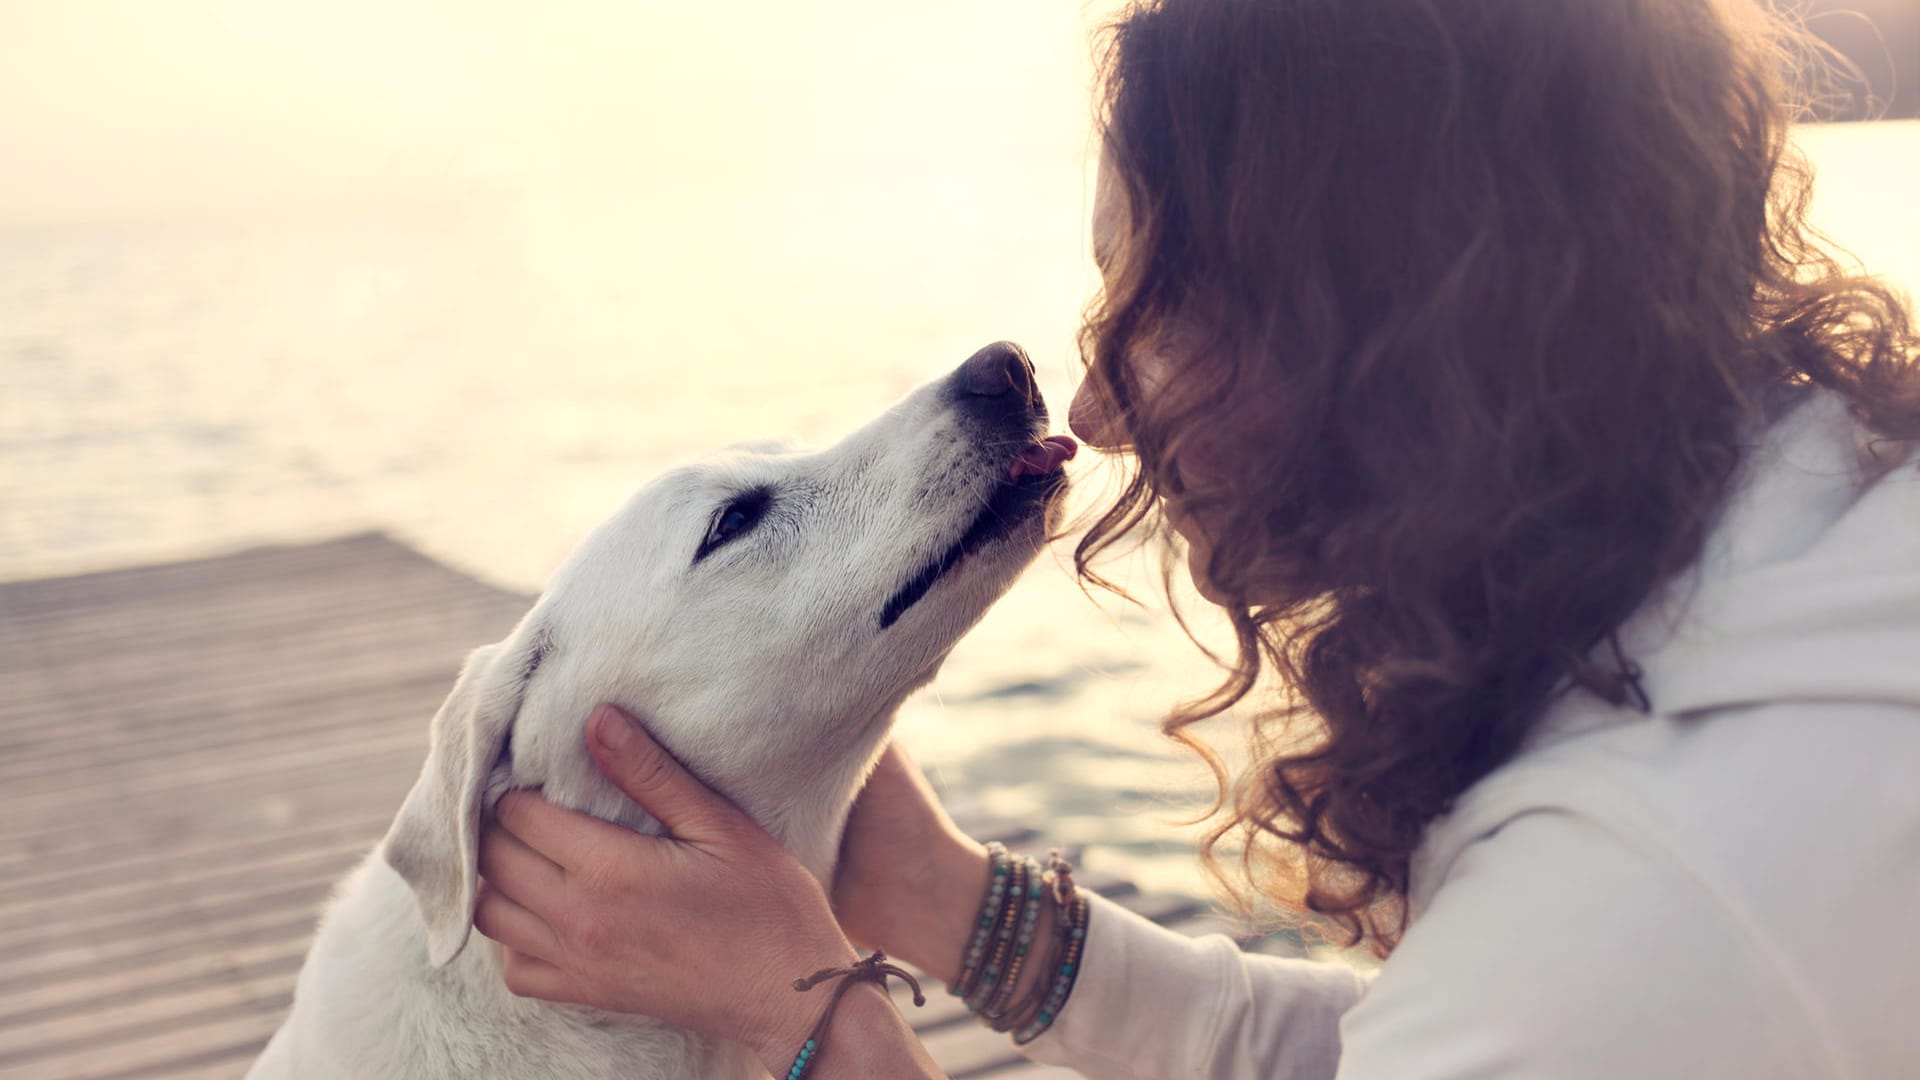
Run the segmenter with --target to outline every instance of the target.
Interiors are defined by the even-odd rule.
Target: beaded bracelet
[[[1057,942],[1058,963],[1050,966],[1053,983],[1038,1012],[1013,1035],[1015,1045],[1024,1045],[1032,1041],[1049,1028],[1068,998],[1075,982],[1083,956],[1090,909],[1086,896],[1075,896],[1069,916],[1064,923]]]
[[[1019,932],[999,985],[978,1011],[989,1023],[1004,1015],[1011,1004],[1037,929],[1042,907],[1040,899],[1048,884],[1038,864],[1030,858],[1026,859],[1028,883],[1021,910]]]
[[[992,990],[1020,918],[1020,900],[1027,889],[1027,866],[1024,859],[1008,859],[1000,901],[991,914],[991,924],[970,984],[965,984],[964,997],[969,1011],[979,1011],[979,1002]]]
[[[1072,867],[1056,850],[1050,852],[1047,876],[1057,916],[1055,931],[1046,968],[1052,979],[1044,977],[1036,983],[1026,1000],[1006,1014],[990,1018],[992,1029],[1002,1032],[1019,1029],[1025,1041],[1031,1041],[1049,1026],[1070,993],[1085,935],[1087,901],[1077,894]]]
[[[990,874],[975,929],[950,992],[998,1032],[1013,1032],[1017,1046],[1030,1042],[1049,1028],[1071,994],[1083,956],[1090,908],[1086,897],[1077,893],[1070,864],[1054,849],[1044,873],[1038,863],[1026,856],[1010,857],[1002,843],[989,843]],[[1015,1002],[1019,981],[1033,946],[1043,905],[1041,897],[1049,892],[1056,917],[1043,974],[1023,998]]]
[[[998,989],[1005,965],[1011,954],[1026,911],[1038,893],[1029,883],[1039,875],[1039,867],[1032,859],[1022,856],[1011,863],[1005,900],[1002,904],[987,963],[982,970],[979,984],[966,996],[965,1003],[970,1012],[980,1013]]]
[[[1005,845],[995,840],[986,845],[990,861],[990,872],[975,932],[963,957],[962,970],[948,990],[953,996],[964,997],[971,993],[985,957],[986,947],[999,918],[1006,889],[1009,866],[1008,852]]]

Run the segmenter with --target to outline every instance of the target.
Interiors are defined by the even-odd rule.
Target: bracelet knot
[[[912,974],[889,961],[882,950],[876,949],[872,954],[847,966],[823,969],[809,976],[793,980],[792,987],[796,992],[806,992],[823,983],[834,980],[839,981],[788,1074],[788,1080],[802,1080],[824,1045],[826,1033],[837,1005],[849,988],[860,982],[873,982],[885,988],[888,977],[902,978],[911,987],[915,1007],[922,1006],[926,1003],[921,986]]]
[[[823,969],[807,977],[794,979],[792,986],[797,992],[805,992],[822,983],[837,978],[843,979],[848,984],[860,981],[873,981],[884,985],[887,978],[896,977],[905,980],[911,988],[916,1006],[924,1006],[925,998],[919,983],[911,973],[888,960],[883,950],[876,949],[872,954],[844,967]]]

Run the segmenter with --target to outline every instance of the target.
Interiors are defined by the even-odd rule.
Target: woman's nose
[[[1126,441],[1106,412],[1094,388],[1095,378],[1090,374],[1078,387],[1069,405],[1068,428],[1082,443],[1097,449],[1109,450],[1119,448]]]

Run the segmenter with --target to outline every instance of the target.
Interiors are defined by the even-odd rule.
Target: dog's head
[[[1047,416],[1024,354],[1004,342],[981,350],[947,377],[922,387],[832,448],[819,453],[742,452],[671,472],[646,487],[575,551],[507,641],[475,651],[435,720],[430,758],[384,843],[385,858],[412,887],[428,927],[430,960],[443,965],[464,947],[472,914],[480,817],[506,789],[538,786],[551,801],[649,832],[658,826],[603,778],[587,756],[582,728],[594,704],[613,701],[644,717],[650,732],[692,770],[752,814],[824,876],[843,816],[902,698],[931,678],[950,649],[1029,564],[1055,524],[1072,440],[1046,436]]]

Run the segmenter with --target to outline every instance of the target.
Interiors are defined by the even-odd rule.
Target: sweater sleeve
[[[1094,1080],[1154,1080],[1177,1077],[1211,1080],[1331,1080],[1340,1061],[1338,1024],[1364,990],[1365,977],[1343,965],[1244,953],[1224,935],[1185,938],[1098,896],[1092,898],[1086,950],[1074,991],[1050,1030],[1025,1048],[1034,1060],[1067,1066]]]
[[[1252,1080],[1479,1080],[1643,1078],[1773,1080],[1837,1075],[1807,1014],[1738,913],[1658,851],[1572,814],[1525,814],[1464,849],[1394,955],[1371,982],[1345,966],[1243,954],[1224,936],[1188,940],[1107,902],[1096,904],[1079,982],[1051,1031],[1026,1048],[1036,1060],[1068,1066],[1095,1080]]]

